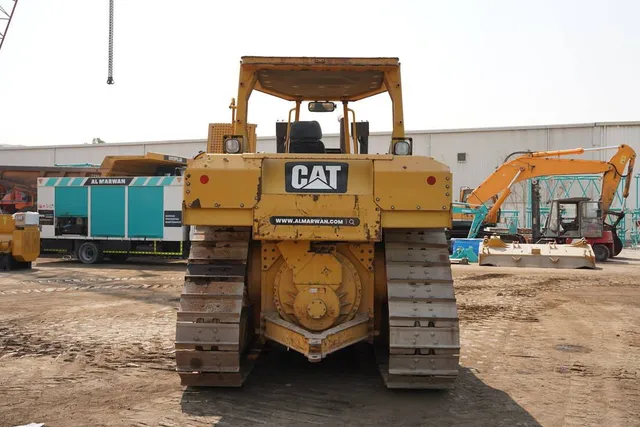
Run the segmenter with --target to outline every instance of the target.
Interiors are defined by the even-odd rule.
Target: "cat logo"
[[[348,169],[348,163],[328,162],[289,162],[285,164],[285,186],[286,192],[293,193],[344,193],[347,191]]]

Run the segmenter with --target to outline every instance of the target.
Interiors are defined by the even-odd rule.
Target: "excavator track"
[[[260,351],[259,345],[248,350],[253,340],[253,325],[246,288],[247,266],[251,228],[197,227],[193,237],[176,324],[176,367],[184,386],[199,386],[238,387],[242,385]]]
[[[457,378],[460,346],[459,337],[459,322],[445,230],[441,229],[408,229],[404,230],[388,230],[384,231],[385,259],[387,275],[388,309],[388,345],[379,352],[381,373],[388,388],[438,389],[452,389]]]

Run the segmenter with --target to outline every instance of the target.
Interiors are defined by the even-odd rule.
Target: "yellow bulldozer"
[[[40,234],[38,217],[38,213],[28,212],[10,214],[0,214],[0,271],[7,271],[17,269],[29,269],[40,254]]]
[[[232,123],[210,123],[208,149],[190,161],[185,172],[183,223],[193,227],[192,243],[176,324],[176,366],[183,385],[241,387],[264,343],[271,341],[302,354],[311,362],[319,362],[338,350],[365,341],[374,347],[382,376],[388,388],[451,389],[458,374],[459,340],[458,314],[444,228],[451,226],[452,176],[447,166],[431,158],[414,154],[413,140],[405,135],[400,62],[394,58],[241,57],[237,99],[232,102]],[[292,102],[287,123],[277,127],[278,141],[275,154],[258,152],[254,125],[247,122],[248,102],[253,90]],[[386,154],[369,154],[365,127],[355,120],[354,103],[385,92],[391,97],[392,134]],[[300,119],[302,102],[307,103],[309,114],[332,112],[342,103],[341,147],[325,146],[319,122]]]

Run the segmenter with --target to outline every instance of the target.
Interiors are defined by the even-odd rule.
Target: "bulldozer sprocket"
[[[176,366],[183,386],[201,386],[238,387],[242,385],[260,351],[259,345],[249,348],[253,341],[254,331],[246,288],[246,280],[250,235],[250,228],[198,227],[193,237],[176,325]]]
[[[444,229],[385,230],[384,237],[388,300],[388,327],[386,340],[388,345],[378,351],[380,369],[387,388],[442,389],[452,389],[458,374],[460,344],[459,339],[459,322],[446,237]]]

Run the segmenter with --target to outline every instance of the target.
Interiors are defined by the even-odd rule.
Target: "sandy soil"
[[[94,269],[69,260],[41,259],[31,272],[0,273],[0,427],[44,421],[47,427],[64,426],[349,425],[459,425],[524,426],[596,425],[619,426],[640,425],[640,253],[625,250],[618,259],[595,271],[512,269],[456,265],[454,271],[461,318],[461,374],[455,390],[448,392],[393,391],[385,389],[368,346],[350,348],[318,364],[311,365],[298,354],[273,348],[264,352],[244,388],[204,390],[181,387],[173,368],[173,341],[175,313],[185,264],[133,260],[121,265],[106,264]]]

